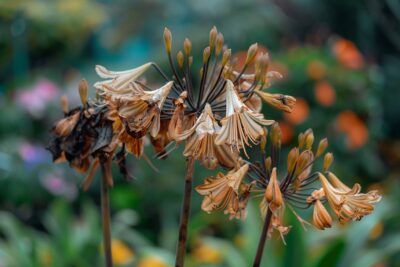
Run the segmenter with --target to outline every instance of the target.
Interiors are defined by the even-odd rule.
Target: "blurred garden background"
[[[330,266],[379,267],[400,266],[400,104],[400,2],[396,0],[256,0],[150,1],[106,0],[0,0],[0,267],[31,267],[40,266],[71,267],[102,266],[98,179],[88,192],[82,192],[80,186],[83,176],[69,169],[67,164],[52,164],[50,153],[45,150],[52,124],[63,115],[59,105],[60,96],[67,95],[71,106],[79,104],[78,83],[83,77],[91,84],[99,80],[94,71],[95,63],[117,70],[131,68],[152,60],[163,66],[167,64],[162,35],[165,26],[173,32],[176,51],[185,37],[192,39],[194,52],[200,55],[208,40],[208,32],[214,24],[224,35],[226,43],[232,48],[239,63],[244,60],[248,46],[256,41],[272,57],[271,68],[284,74],[284,80],[273,85],[271,90],[294,96],[298,99],[294,114],[286,115],[265,106],[263,110],[267,118],[277,118],[283,131],[285,146],[296,143],[298,133],[312,127],[317,139],[327,136],[330,142],[329,150],[336,155],[332,170],[346,183],[358,182],[366,189],[378,189],[384,196],[374,213],[359,222],[322,231],[309,228],[305,232],[296,220],[287,216],[292,228],[286,239],[287,246],[276,236],[267,244],[263,266],[294,266],[299,267]],[[149,147],[144,151],[158,171],[143,159],[129,158],[128,165],[134,180],[126,182],[115,170],[116,183],[111,192],[113,253],[115,266],[163,267],[172,266],[174,260],[185,164],[179,148],[164,160],[155,159],[153,150]],[[222,214],[206,214],[200,210],[201,197],[194,192],[187,266],[204,266],[239,267],[250,266],[256,249],[261,227],[257,200],[251,202],[246,221],[230,221]],[[207,172],[197,165],[194,184],[199,185]],[[311,212],[305,212],[306,218],[311,218]]]

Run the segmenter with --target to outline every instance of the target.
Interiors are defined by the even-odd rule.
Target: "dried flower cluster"
[[[265,216],[268,210],[272,213],[271,226],[268,233],[270,237],[273,230],[277,230],[282,237],[289,232],[290,226],[283,226],[283,216],[285,208],[289,207],[303,225],[307,222],[296,213],[295,208],[305,209],[313,206],[313,223],[315,227],[322,230],[331,227],[333,221],[331,216],[323,204],[327,203],[341,224],[352,220],[359,220],[364,216],[370,214],[374,209],[374,204],[380,200],[381,196],[375,190],[367,193],[360,193],[361,189],[359,183],[350,188],[344,185],[329,169],[334,157],[331,153],[324,153],[328,145],[327,138],[321,140],[313,152],[314,135],[311,129],[299,135],[299,145],[288,152],[286,169],[279,169],[279,156],[281,148],[281,133],[278,124],[274,123],[271,128],[269,136],[271,156],[266,156],[267,133],[263,136],[264,140],[261,143],[262,157],[261,161],[250,162],[246,160],[241,160],[241,167],[226,174],[218,174],[216,178],[207,178],[204,183],[196,188],[199,193],[205,196],[202,207],[207,212],[222,209],[233,218],[243,219],[245,212],[245,208],[251,193],[261,194],[260,211]],[[323,156],[323,169],[319,171],[312,171],[314,161]],[[315,189],[318,184],[321,188]]]
[[[227,174],[219,173],[214,177],[208,177],[196,189],[204,198],[201,208],[207,212],[222,210],[232,218],[244,219],[246,215],[246,206],[253,193],[263,196],[260,205],[261,214],[271,214],[269,236],[276,229],[283,237],[291,228],[283,224],[284,208],[289,207],[302,223],[306,223],[293,209],[314,207],[313,224],[321,230],[332,226],[332,218],[326,207],[326,203],[341,223],[351,220],[358,220],[372,212],[380,197],[376,191],[360,194],[360,186],[347,187],[328,169],[334,159],[331,153],[324,154],[328,144],[326,139],[322,140],[313,152],[314,135],[310,129],[299,136],[299,144],[289,152],[284,170],[278,162],[281,148],[281,134],[278,124],[264,117],[261,111],[262,101],[285,112],[292,112],[296,99],[290,96],[265,92],[275,80],[282,78],[280,74],[268,69],[269,56],[259,52],[256,43],[249,47],[246,60],[241,70],[236,72],[231,50],[224,45],[223,35],[214,27],[210,32],[208,46],[204,49],[198,86],[193,83],[192,71],[193,59],[191,54],[192,44],[188,38],[183,41],[183,51],[178,51],[174,61],[172,51],[172,36],[167,28],[164,32],[165,46],[173,78],[163,72],[157,64],[151,62],[130,70],[122,71],[111,71],[102,66],[96,66],[96,72],[103,80],[94,84],[99,98],[95,101],[87,101],[87,86],[84,81],[80,87],[81,97],[83,106],[69,111],[65,99],[63,106],[65,117],[56,124],[52,131],[54,136],[50,148],[55,160],[66,159],[72,167],[82,172],[90,171],[84,183],[86,188],[90,185],[97,163],[110,163],[114,157],[123,173],[127,174],[125,163],[126,152],[141,158],[147,137],[160,158],[167,156],[170,143],[185,143],[184,156],[197,160],[208,169],[214,169],[220,166],[227,170]],[[153,67],[165,82],[157,88],[151,88],[142,76]],[[246,148],[254,145],[261,147],[261,161],[254,161],[248,155]],[[324,155],[324,166],[322,171],[312,171],[313,163]],[[269,155],[266,148],[268,138],[270,145]],[[255,72],[248,72],[250,65]],[[319,183],[321,188],[312,190]],[[270,126],[269,135],[266,126]]]

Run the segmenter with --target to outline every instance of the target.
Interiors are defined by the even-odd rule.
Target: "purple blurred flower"
[[[52,172],[44,176],[40,179],[42,186],[52,194],[57,196],[61,196],[64,197],[69,200],[73,200],[76,198],[77,194],[77,189],[75,184],[70,182],[66,181],[62,174],[59,172]]]
[[[38,118],[42,117],[43,114],[48,103],[52,101],[59,96],[59,89],[56,84],[48,80],[40,80],[30,88],[18,90],[16,94],[16,101],[19,105],[30,113],[33,117]]]
[[[33,166],[41,163],[45,161],[50,161],[51,159],[50,155],[42,146],[33,144],[27,142],[23,142],[20,146],[18,150],[20,156],[24,161],[27,165]]]

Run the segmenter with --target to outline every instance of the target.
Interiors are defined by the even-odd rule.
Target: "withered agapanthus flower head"
[[[88,86],[85,80],[82,80],[79,85],[79,90],[82,106],[68,111],[68,101],[65,96],[61,98],[61,103],[64,114],[64,118],[57,122],[51,131],[52,137],[48,146],[48,150],[52,153],[54,162],[68,161],[71,167],[81,173],[89,172],[83,184],[85,190],[91,183],[95,171],[100,162],[106,167],[105,174],[108,178],[108,184],[112,186],[113,182],[111,175],[111,162],[118,146],[117,135],[113,127],[112,113],[105,104],[93,102],[88,100]],[[120,165],[121,169],[124,169],[124,165]]]
[[[325,153],[328,143],[326,138],[321,140],[314,150],[314,136],[311,129],[299,135],[299,144],[290,151],[287,158],[287,166],[285,170],[280,169],[279,160],[281,141],[281,133],[277,122],[272,127],[269,135],[271,147],[270,156],[266,157],[266,153],[262,153],[263,157],[261,161],[251,162],[244,161],[249,168],[245,177],[240,178],[240,184],[250,190],[242,195],[249,198],[249,192],[263,195],[259,206],[264,217],[267,212],[271,213],[269,232],[269,237],[273,230],[277,230],[282,237],[289,231],[290,227],[283,225],[283,215],[286,208],[291,210],[303,225],[307,222],[296,213],[294,209],[304,209],[314,206],[313,223],[320,230],[331,227],[333,220],[326,207],[327,205],[333,212],[341,224],[352,220],[359,220],[364,216],[369,214],[374,210],[374,206],[381,198],[377,191],[372,191],[362,194],[360,184],[355,184],[352,188],[345,186],[329,169],[334,157],[329,153]],[[312,171],[315,160],[323,156],[323,171]],[[204,210],[209,212],[214,200],[208,197],[203,200],[210,204]],[[212,185],[207,177],[203,186],[208,188]],[[218,204],[232,199],[221,199],[224,195],[219,195]],[[237,191],[236,199],[241,199],[241,191]],[[262,149],[265,149],[265,144],[262,144]],[[219,177],[225,177],[221,173]],[[319,184],[320,188],[314,188]]]

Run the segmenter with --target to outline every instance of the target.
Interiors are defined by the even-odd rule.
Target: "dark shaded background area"
[[[223,34],[226,42],[235,52],[239,65],[249,45],[256,42],[271,54],[271,68],[284,74],[284,80],[272,86],[271,90],[295,96],[299,101],[293,115],[285,115],[268,107],[263,108],[266,118],[276,118],[282,127],[286,148],[296,142],[298,133],[312,127],[317,138],[329,137],[331,151],[335,154],[334,170],[346,183],[358,182],[366,189],[377,188],[384,196],[375,213],[360,222],[319,232],[310,228],[305,232],[291,216],[286,219],[294,226],[286,239],[286,246],[275,236],[266,249],[265,266],[400,266],[400,247],[399,184],[400,148],[399,104],[400,96],[400,2],[396,0],[354,0],[247,1],[243,0],[167,1],[104,1],[84,0],[78,1],[4,0],[0,5],[0,266],[100,266],[100,225],[98,219],[98,186],[94,185],[86,194],[78,187],[83,178],[63,164],[55,165],[45,147],[49,137],[48,132],[53,122],[62,116],[58,102],[61,95],[67,95],[71,106],[79,103],[77,84],[84,76],[91,85],[98,80],[93,69],[96,63],[116,70],[131,68],[152,60],[166,68],[167,58],[164,52],[162,33],[165,26],[171,29],[174,39],[174,51],[181,49],[184,37],[190,37],[198,60],[207,43],[209,31],[214,24]],[[165,161],[153,159],[153,150],[149,147],[145,152],[159,171],[155,171],[145,160],[129,159],[130,170],[135,178],[132,182],[126,182],[115,172],[116,184],[112,191],[114,259],[117,266],[172,266],[183,183],[184,161],[178,148]],[[222,214],[205,214],[200,209],[200,197],[195,194],[190,231],[190,250],[187,266],[249,266],[255,251],[261,227],[261,219],[258,214],[258,198],[251,202],[247,221],[230,221]],[[208,172],[197,165],[195,185],[200,184]],[[148,80],[157,80],[149,73]],[[310,219],[309,211],[303,215]]]

